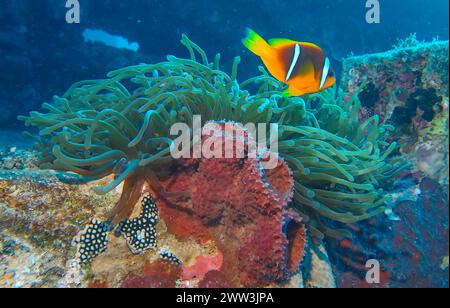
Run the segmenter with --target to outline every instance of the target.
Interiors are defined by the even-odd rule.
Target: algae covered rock
[[[162,218],[156,227],[157,239],[157,247],[140,254],[134,254],[130,249],[125,238],[112,233],[108,235],[109,242],[107,250],[94,259],[90,268],[81,268],[76,260],[76,247],[74,240],[92,218],[105,219],[105,215],[113,206],[120,196],[120,188],[105,196],[100,196],[93,193],[93,188],[104,183],[96,181],[91,183],[86,183],[75,174],[50,171],[44,171],[25,168],[21,170],[0,170],[0,223],[2,227],[0,234],[0,287],[160,287],[233,286],[232,282],[220,272],[224,264],[233,260],[225,260],[219,248],[224,246],[208,235],[201,239],[201,232],[205,231],[204,226],[196,228],[194,224],[184,226],[190,229],[192,236],[179,236],[184,233],[180,230],[170,230],[175,217],[162,216],[168,220],[169,226]],[[302,273],[297,273],[291,280],[276,286],[291,287],[303,287]],[[329,266],[322,271],[321,277],[333,277]],[[307,265],[316,268],[328,260],[316,260]],[[317,281],[314,286],[332,286]],[[138,206],[133,216],[137,215],[140,210]]]
[[[359,90],[361,82],[366,83],[359,95],[363,105],[360,114],[362,120],[374,114],[379,114],[383,122],[394,125],[396,130],[392,137],[399,142],[402,154],[415,164],[415,168],[430,177],[448,186],[449,139],[448,135],[449,95],[449,43],[436,41],[431,43],[417,43],[412,46],[392,50],[388,52],[347,58],[344,62],[344,74],[342,80],[343,87],[351,92]]]
[[[395,130],[391,138],[399,143],[400,149],[396,154],[413,163],[412,171],[405,173],[402,179],[394,183],[394,190],[388,194],[392,208],[385,212],[389,220],[373,219],[353,227],[354,241],[343,240],[328,246],[338,286],[349,287],[448,287],[448,266],[442,266],[448,257],[449,237],[448,170],[449,166],[448,79],[448,42],[416,43],[384,53],[347,58],[344,62],[343,86],[353,92],[361,81],[366,80],[365,85],[359,95],[364,105],[359,115],[363,119],[375,113],[380,114],[382,121],[393,125]],[[366,260],[376,258],[381,264],[381,280],[379,284],[368,284],[365,278],[367,270],[365,266]]]
[[[84,183],[80,178],[72,174],[67,174],[50,171],[43,171],[26,168],[22,170],[0,170],[0,223],[1,227],[0,238],[0,263],[2,264],[0,272],[0,287],[53,287],[58,285],[65,275],[68,257],[73,254],[72,239],[94,214],[101,215],[102,211],[110,208],[118,198],[117,194],[111,194],[107,196],[97,196],[92,194],[92,185]]]

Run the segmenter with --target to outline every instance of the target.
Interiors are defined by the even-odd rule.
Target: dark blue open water
[[[276,0],[198,0],[192,1],[170,0],[161,1],[155,0],[80,0],[81,14],[80,24],[67,24],[65,18],[66,10],[64,0],[0,0],[0,105],[0,129],[22,128],[15,116],[35,109],[55,94],[60,94],[75,81],[103,77],[105,73],[113,69],[142,62],[150,63],[162,61],[168,54],[185,55],[185,51],[179,43],[181,34],[185,33],[211,54],[221,52],[224,63],[228,65],[237,54],[243,57],[239,77],[243,79],[257,73],[256,67],[260,64],[259,59],[250,55],[240,42],[245,27],[251,27],[268,38],[285,37],[314,42],[323,47],[330,56],[338,72],[340,65],[339,60],[351,53],[360,54],[388,50],[399,39],[416,32],[418,40],[448,39],[448,0],[420,1],[390,0],[381,2],[381,24],[367,24],[365,17],[366,13],[365,0]],[[100,29],[114,35],[120,35],[132,42],[138,42],[140,47],[137,53],[84,42],[82,34],[85,29]]]

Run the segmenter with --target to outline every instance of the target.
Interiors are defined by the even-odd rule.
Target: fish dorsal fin
[[[298,42],[289,39],[281,38],[277,38],[269,40],[269,44],[274,48],[278,48],[284,46],[286,46],[298,43]]]
[[[301,42],[302,47],[309,48],[313,49],[320,52],[323,52],[321,48],[317,45],[313,43],[307,42]]]

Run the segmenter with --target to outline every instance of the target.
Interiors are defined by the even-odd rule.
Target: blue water
[[[81,11],[80,24],[67,24],[65,18],[66,10],[64,0],[0,0],[0,105],[0,129],[22,129],[21,123],[15,120],[17,116],[36,109],[55,94],[61,94],[74,82],[85,79],[100,78],[113,69],[142,62],[150,63],[163,60],[167,54],[185,55],[186,51],[179,44],[180,34],[185,33],[211,54],[221,51],[224,66],[230,63],[235,55],[243,56],[239,77],[243,79],[256,73],[259,59],[250,55],[239,42],[245,27],[249,26],[268,37],[285,37],[317,43],[323,47],[332,59],[333,65],[339,73],[341,59],[350,53],[361,54],[387,50],[399,39],[416,32],[419,40],[448,39],[448,0],[414,1],[395,0],[381,1],[381,24],[367,24],[365,17],[366,13],[365,0],[297,0],[293,1],[245,0],[201,0],[191,1],[169,0],[162,1],[150,0],[109,1],[103,0],[80,0]],[[85,42],[83,34],[86,29],[98,29],[139,44],[138,52]]]

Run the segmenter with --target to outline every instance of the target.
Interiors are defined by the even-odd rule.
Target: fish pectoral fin
[[[282,94],[283,98],[284,97],[301,96],[305,94],[306,93],[302,90],[295,88],[291,86],[289,86],[289,88],[285,90]]]

